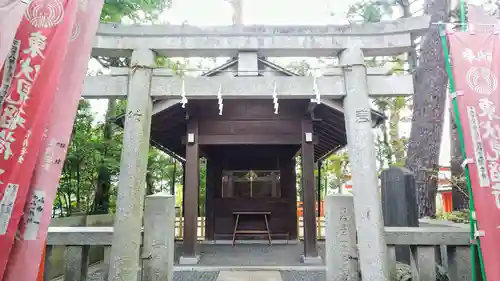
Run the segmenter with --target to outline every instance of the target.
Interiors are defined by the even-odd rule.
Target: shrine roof
[[[178,103],[153,115],[151,125],[151,144],[178,159],[182,161],[185,154],[185,144],[183,144],[183,139],[187,134],[186,123],[187,125],[187,116],[201,109],[208,111],[218,112],[218,105],[217,100],[212,99],[210,100],[189,100],[184,109],[180,103]],[[284,99],[279,101],[280,107],[292,106],[295,108],[303,108],[304,113],[310,108],[313,119],[313,127],[316,140],[314,151],[315,161],[326,157],[330,154],[344,147],[347,143],[344,114],[341,101],[331,101],[328,106],[324,103],[317,104],[309,100],[299,99]],[[282,67],[264,58],[258,58],[259,70],[262,71],[259,75],[299,76],[301,75]],[[225,63],[202,74],[202,76],[212,77],[219,75],[227,75],[233,68],[235,74],[237,71],[238,59],[234,58]],[[386,118],[383,114],[372,109],[372,118],[374,127],[380,124]],[[233,100],[224,100],[226,110],[232,104],[243,101],[252,102],[252,100]],[[116,120],[119,125],[123,126],[123,115]],[[272,97],[269,100],[269,107],[272,111],[273,103]],[[162,100],[155,100],[154,104],[162,102]],[[331,108],[332,102],[335,108]]]

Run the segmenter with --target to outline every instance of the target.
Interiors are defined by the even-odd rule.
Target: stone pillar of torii
[[[388,272],[383,220],[376,169],[375,149],[370,107],[370,97],[411,95],[413,91],[413,81],[410,75],[388,76],[385,69],[365,67],[364,56],[397,56],[413,47],[409,34],[424,32],[430,25],[430,17],[417,17],[382,23],[355,24],[346,26],[229,26],[200,28],[186,25],[182,26],[161,25],[141,26],[102,25],[98,31],[92,55],[131,57],[131,69],[113,70],[110,75],[86,77],[83,94],[83,98],[128,98],[125,120],[124,137],[109,275],[109,281],[127,280],[134,281],[138,278],[146,168],[152,116],[178,103],[189,104],[190,99],[210,99],[219,104],[219,113],[223,114],[223,99],[268,99],[278,113],[280,99],[309,99],[341,111],[345,114],[349,157],[351,166],[361,274],[375,281],[388,281]],[[306,57],[339,56],[341,66],[320,77],[257,76],[258,68],[252,72],[245,68],[245,76],[235,77],[222,76],[204,77],[175,76],[170,70],[155,68],[155,54],[173,57],[229,57],[237,55],[248,60],[257,56],[272,57]],[[251,67],[252,63],[240,67]],[[152,104],[153,99],[160,101]]]

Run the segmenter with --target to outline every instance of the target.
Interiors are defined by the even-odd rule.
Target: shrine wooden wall
[[[290,100],[280,101],[279,114],[274,114],[272,99],[267,100],[230,100],[224,101],[224,106],[222,115],[220,115],[216,101],[198,101],[195,105],[190,107],[190,118],[197,118],[199,126],[199,145],[205,145],[267,144],[300,144],[301,140],[301,134],[300,119],[304,116],[308,104],[301,100]]]
[[[198,140],[200,148],[207,160],[206,221],[206,239],[214,239],[216,234],[222,234],[216,238],[231,238],[234,228],[234,218],[232,213],[236,211],[264,211],[271,212],[269,224],[271,233],[276,234],[276,239],[284,238],[283,234],[288,234],[290,239],[297,238],[296,185],[294,156],[300,148],[302,140],[301,122],[307,109],[308,101],[294,100],[286,100],[280,101],[279,114],[274,113],[272,99],[263,100],[224,100],[223,115],[219,115],[217,101],[197,101],[190,104],[188,117],[198,120]],[[222,197],[222,174],[222,170],[280,170],[280,197],[243,198],[239,197]]]
[[[291,240],[297,238],[297,228],[295,160],[291,157],[282,155],[277,162],[273,154],[270,158],[261,157],[251,162],[233,162],[229,159],[213,158],[209,158],[207,163],[206,208],[206,239],[213,240],[216,234],[218,239],[230,239],[234,228],[234,218],[232,213],[238,211],[262,211],[271,213],[269,223],[270,230],[276,239],[283,239],[286,233]],[[262,170],[280,170],[280,197],[268,197],[252,198],[230,197],[223,198],[222,193],[222,170],[241,170],[243,169]]]

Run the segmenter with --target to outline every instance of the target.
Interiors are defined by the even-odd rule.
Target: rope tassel
[[[222,91],[222,85],[220,85],[219,88],[217,96],[218,100],[218,103],[219,115],[222,115],[223,110],[223,106]]]
[[[186,95],[185,87],[185,83],[184,79],[182,79],[181,86],[181,102],[182,108],[186,108],[185,107],[188,101]]]
[[[317,79],[318,78],[314,77],[313,84],[313,92],[315,95],[315,99],[317,104],[321,104],[321,101],[319,88],[317,84]]]
[[[279,106],[277,91],[277,85],[275,81],[274,85],[273,94],[274,113],[274,114],[278,114]]]

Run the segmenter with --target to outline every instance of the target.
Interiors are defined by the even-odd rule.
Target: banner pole
[[[475,257],[475,253],[477,252],[479,256],[481,276],[482,276],[482,280],[486,280],[482,256],[480,248],[480,239],[475,240],[475,231],[477,223],[475,216],[475,209],[468,165],[465,165],[465,176],[467,184],[469,199],[470,234],[470,251],[472,267],[472,281],[477,281],[477,267]],[[445,58],[446,71],[448,75],[451,93],[455,93],[455,85],[451,69],[449,53],[445,34],[444,25],[439,25],[440,30],[442,47]],[[453,109],[455,117],[456,126],[462,154],[462,157],[465,162],[467,158],[464,141],[462,125],[459,112],[458,103],[456,98],[452,98]],[[462,5],[463,0],[461,0]]]
[[[460,17],[461,29],[462,31],[466,31],[467,27],[466,23],[465,6],[465,0],[460,0]]]

